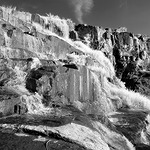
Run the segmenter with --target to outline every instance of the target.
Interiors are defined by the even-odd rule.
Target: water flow
[[[37,93],[33,94],[35,95],[23,95],[21,98],[23,103],[25,103],[27,107],[29,115],[30,114],[35,114],[44,115],[49,114],[51,113],[51,109],[44,106],[42,102],[43,97],[41,96]]]
[[[50,27],[50,31],[54,32],[55,34],[55,29],[53,28],[58,28],[63,34],[63,38],[68,39],[69,39],[69,31],[72,31],[74,28],[74,23],[69,19],[62,19],[57,16],[51,15],[53,14],[48,14],[47,21],[47,22],[50,26],[48,27]]]
[[[124,87],[122,82],[118,80],[114,82],[114,78],[116,78],[114,68],[112,64],[108,58],[106,58],[104,54],[100,51],[90,49],[90,48],[81,42],[77,41],[73,42],[72,40],[71,45],[85,53],[81,56],[74,54],[75,55],[74,59],[78,62],[78,65],[86,65],[88,69],[90,69],[92,73],[93,78],[95,82],[96,90],[97,88],[96,93],[97,97],[99,97],[99,104],[102,103],[102,106],[105,106],[104,111],[108,112],[116,110],[116,108],[123,107],[121,106],[126,105],[131,108],[138,109],[143,109],[150,110],[150,103],[149,99],[142,95],[128,90]],[[67,42],[69,37],[69,31],[73,30],[74,26],[74,25],[71,20],[60,19],[59,17],[55,16],[54,16],[50,14],[44,19],[48,19],[44,22],[52,25],[51,31],[54,32],[53,29],[54,25],[58,27],[62,32],[63,33],[63,37],[62,39]],[[32,96],[32,98],[30,97],[26,99],[28,99],[27,104],[29,111],[30,112],[46,111],[47,113],[47,110],[42,103],[42,98],[39,96]],[[97,28],[99,37],[101,36],[101,31]],[[82,64],[84,62],[79,60],[81,59],[81,60],[85,59],[85,64]],[[12,11],[11,9],[8,11]]]
[[[91,72],[92,78],[94,79],[95,95],[95,100],[97,104],[99,110],[97,111],[100,115],[101,113],[101,112],[105,114],[111,113],[112,112],[116,110],[116,106],[113,103],[109,97],[109,90],[106,90],[106,85],[105,85],[107,81],[104,76],[95,72]]]
[[[147,98],[140,94],[132,91],[130,91],[125,88],[123,83],[116,78],[114,68],[111,62],[105,56],[102,52],[90,49],[90,48],[81,42],[74,42],[74,47],[84,52],[84,55],[72,54],[70,55],[75,58],[75,62],[79,65],[85,65],[91,72],[92,77],[94,81],[95,93],[96,96],[95,99],[96,102],[94,102],[96,107],[101,111],[107,114],[117,110],[125,105],[126,105],[131,108],[136,109],[143,109],[150,110],[150,102]],[[48,113],[52,112],[50,108],[45,108],[45,107],[42,103],[42,96],[36,94],[34,95],[27,95],[23,98],[26,99],[26,103],[28,108],[28,112],[31,113],[37,113],[39,114]],[[37,63],[39,66],[39,62],[37,59],[33,59],[36,61],[32,61],[36,64],[31,65],[35,68]]]
[[[86,53],[84,54],[90,57],[90,61],[88,62],[87,63],[87,67],[92,70],[95,70],[96,72],[100,72],[99,73],[104,75],[104,76],[112,78],[114,75],[115,77],[115,73],[114,68],[112,64],[109,59],[105,57],[105,56],[102,52],[97,50],[93,50],[81,42],[79,41],[75,41],[74,44],[75,47],[79,49],[83,52]],[[92,61],[92,66],[91,64]]]
[[[101,91],[103,89],[103,93],[104,91],[106,95],[104,99],[100,98],[101,103],[102,101],[106,101],[102,103],[105,103],[106,111],[109,107],[113,112],[113,108],[117,108],[117,109],[121,107],[127,106],[132,109],[137,109],[150,110],[150,100],[145,96],[140,94],[133,91],[128,91],[130,90],[126,89],[123,83],[124,82],[122,82],[116,78],[114,68],[112,64],[109,60],[109,59],[104,56],[102,52],[94,50],[92,50],[81,42],[75,42],[75,47],[77,47],[82,51],[89,57],[90,55],[90,63],[86,63],[88,69],[97,74],[93,74],[94,79],[98,89],[97,92]],[[103,83],[103,85],[101,88],[100,84]],[[103,76],[103,78],[100,78],[100,76]],[[101,92],[99,93],[102,94]],[[112,105],[113,102],[113,107]]]

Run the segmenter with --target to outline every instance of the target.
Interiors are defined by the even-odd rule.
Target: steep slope
[[[0,94],[0,133],[3,137],[7,136],[10,131],[12,139],[16,139],[16,132],[23,133],[28,135],[38,136],[46,137],[43,143],[47,145],[43,148],[49,149],[54,145],[49,144],[50,139],[59,141],[69,145],[80,149],[107,150],[130,150],[135,149],[134,145],[141,143],[149,145],[149,119],[150,102],[147,97],[133,91],[126,89],[125,85],[116,76],[116,72],[112,60],[114,45],[110,38],[105,40],[102,36],[107,30],[101,28],[84,25],[76,25],[70,20],[61,19],[57,16],[49,15],[46,17],[18,11],[12,8],[0,7],[0,35],[1,39],[0,46],[0,87],[1,85]],[[117,125],[113,118],[122,119],[120,114],[119,117],[114,114],[121,110],[125,110],[124,114],[129,115],[131,110],[133,116],[140,116],[136,119],[142,122],[138,125],[139,130],[134,131],[133,137],[128,137]],[[4,149],[6,141],[0,140]],[[123,29],[119,29],[114,33],[122,33]],[[135,124],[126,120],[129,126]],[[15,143],[16,148],[22,146]],[[144,110],[145,115],[140,117]],[[133,111],[139,111],[139,115]],[[24,141],[25,139],[20,137],[19,139]],[[137,140],[131,140],[136,136]],[[106,52],[110,52],[109,57]],[[34,145],[32,142],[29,144]]]

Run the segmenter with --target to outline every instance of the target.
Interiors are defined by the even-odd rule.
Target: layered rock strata
[[[149,146],[149,112],[150,103],[146,97],[132,91],[128,91],[120,80],[124,81],[128,87],[127,77],[133,75],[132,71],[128,70],[130,64],[136,68],[129,57],[134,56],[141,68],[137,73],[144,78],[149,76],[149,72],[145,72],[144,68],[148,70],[149,52],[149,38],[127,32],[126,28],[120,28],[116,30],[106,29],[85,25],[76,25],[70,20],[61,19],[57,16],[49,14],[47,17],[36,14],[32,14],[18,11],[12,8],[0,7],[0,102],[0,134],[2,138],[0,140],[0,148],[5,149],[39,149],[79,149],[108,150],[131,150],[138,149]],[[127,115],[134,119],[134,123],[128,120]],[[135,122],[139,122],[138,127],[134,131]],[[21,144],[15,143],[16,140],[21,141]],[[8,134],[10,138],[6,141]],[[127,112],[123,114],[122,110]],[[130,130],[134,130],[132,134]],[[128,86],[131,90],[131,85]]]

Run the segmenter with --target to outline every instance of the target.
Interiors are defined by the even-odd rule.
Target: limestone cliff
[[[0,134],[2,138],[0,140],[0,149],[37,149],[65,149],[114,150],[131,150],[138,149],[149,146],[149,118],[150,102],[147,97],[133,91],[128,90],[120,79],[127,79],[125,78],[120,78],[124,72],[121,62],[124,56],[130,56],[141,57],[141,63],[149,62],[149,41],[148,37],[137,36],[132,33],[128,33],[125,28],[121,28],[114,30],[95,27],[88,25],[76,25],[70,20],[61,19],[57,16],[50,15],[44,16],[18,11],[12,8],[0,7],[0,102]],[[140,71],[141,75],[145,76],[149,73]],[[139,56],[141,51],[144,51],[144,55]],[[132,117],[128,119],[128,115]]]

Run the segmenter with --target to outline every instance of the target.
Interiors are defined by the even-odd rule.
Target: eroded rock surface
[[[134,150],[136,146],[138,148],[149,146],[149,131],[147,126],[149,123],[146,119],[148,113],[143,111],[133,112],[127,109],[144,109],[149,110],[150,103],[147,98],[130,91],[126,90],[124,85],[118,78],[125,82],[126,88],[128,82],[126,77],[134,77],[136,66],[130,71],[127,67],[131,60],[130,56],[135,56],[138,60],[136,65],[138,64],[138,76],[144,78],[149,77],[149,73],[143,69],[148,69],[149,54],[148,52],[149,46],[149,38],[131,34],[124,28],[113,30],[107,28],[95,27],[87,25],[76,25],[70,20],[61,19],[50,14],[46,17],[37,14],[33,15],[10,8],[0,7],[0,88],[0,134],[2,138],[0,138],[0,149],[33,149],[37,149],[46,150],[50,149],[95,150]],[[120,112],[117,116],[113,115],[109,116],[112,112],[117,112],[123,109],[127,110],[124,112]]]
[[[136,144],[143,143],[149,145],[149,135],[147,133],[147,127],[149,123],[149,112],[145,112],[140,110],[126,110],[118,112],[117,112],[109,116],[109,120],[114,124],[118,131],[119,131],[125,135],[132,143],[136,145]]]

